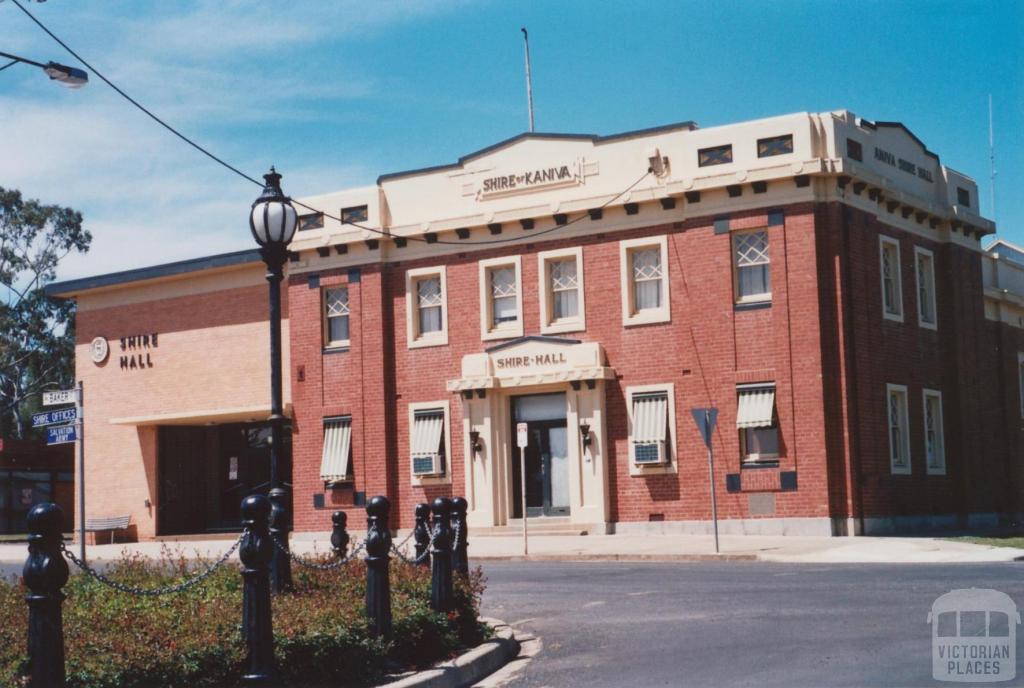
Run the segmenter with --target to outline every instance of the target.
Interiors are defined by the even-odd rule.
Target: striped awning
[[[775,391],[774,387],[759,387],[761,388],[743,389],[739,390],[737,418],[737,429],[768,427],[773,426],[774,408],[774,399]]]
[[[440,445],[443,431],[444,414],[442,409],[432,409],[424,411],[416,411],[414,415],[414,424],[411,441],[411,455],[416,456],[435,455],[441,453]]]
[[[349,479],[350,472],[351,418],[325,420],[324,425],[324,441],[320,477],[324,482],[337,482]]]
[[[663,393],[657,394],[633,394],[633,428],[632,439],[634,443],[651,443],[666,440],[668,405],[667,395]]]

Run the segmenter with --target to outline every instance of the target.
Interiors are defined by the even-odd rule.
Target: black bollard
[[[242,631],[248,650],[248,654],[243,682],[247,685],[272,685],[274,680],[274,645],[272,623],[270,569],[274,546],[270,539],[269,523],[272,507],[267,497],[257,494],[246,497],[241,504],[241,515],[244,532],[239,552],[243,566],[242,573],[244,585],[243,592]]]
[[[428,551],[430,544],[430,530],[429,526],[430,510],[430,505],[426,503],[418,503],[415,508],[415,522],[414,533],[416,560],[420,566],[430,568],[430,557]]]
[[[291,529],[288,516],[289,512],[288,506],[289,494],[284,488],[279,487],[271,490],[267,495],[271,505],[270,534],[282,547],[285,551],[275,547],[271,559],[270,570],[272,589],[275,594],[292,590],[293,586],[291,567],[291,560],[288,552],[290,548],[289,535]]]
[[[390,503],[385,496],[377,496],[372,498],[366,506],[368,530],[366,544],[367,558],[366,612],[371,636],[390,637],[392,628],[389,569],[391,542],[389,527],[389,515]]]
[[[464,576],[468,576],[469,571],[468,554],[467,500],[462,497],[455,497],[452,501],[451,523],[453,531],[452,563],[454,571]]]
[[[333,526],[330,540],[332,548],[336,557],[341,558],[345,557],[347,553],[350,537],[346,531],[347,519],[347,514],[343,511],[335,511],[332,515],[332,522]]]
[[[27,517],[29,536],[29,554],[23,570],[23,578],[30,592],[25,598],[29,608],[29,618],[27,643],[29,662],[29,688],[62,688],[65,684],[65,663],[62,612],[62,604],[65,596],[61,590],[69,578],[69,569],[60,549],[62,539],[63,511],[54,503],[39,503],[32,508]]]
[[[432,551],[432,569],[431,608],[437,612],[446,613],[452,609],[453,588],[450,519],[452,503],[448,498],[437,497],[432,504],[434,535],[434,545]]]

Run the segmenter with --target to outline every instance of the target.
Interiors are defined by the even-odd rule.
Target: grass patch
[[[430,570],[392,559],[391,574],[394,638],[388,642],[370,637],[364,617],[366,563],[356,560],[333,572],[294,568],[295,593],[274,597],[273,606],[276,661],[283,686],[367,686],[381,679],[387,666],[422,667],[453,656],[465,648],[479,643],[487,632],[477,618],[485,580],[477,568],[466,581],[456,575],[455,610],[444,616],[430,610]],[[205,582],[183,593],[154,598],[139,598],[114,591],[82,575],[74,575],[65,587],[64,626],[68,688],[205,688],[238,686],[246,652],[240,633],[242,582],[237,564],[224,566]],[[0,686],[25,686],[27,613],[23,581],[0,581]],[[165,550],[160,561],[128,554],[108,569],[107,576],[137,587],[157,587],[177,582],[206,566],[205,562]]]
[[[946,538],[950,540],[975,544],[992,546],[1024,549],[1024,535],[1013,534],[1015,535],[991,536],[961,536]]]

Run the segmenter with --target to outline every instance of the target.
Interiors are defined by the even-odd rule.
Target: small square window
[[[512,259],[505,258],[484,260],[479,262],[481,309],[481,336],[483,340],[489,340],[523,336],[523,322],[521,292],[521,258],[517,256]]]
[[[863,162],[863,153],[862,144],[854,139],[846,139],[847,153],[847,157],[860,162]]]
[[[779,454],[779,439],[778,424],[775,411],[775,384],[762,384],[760,385],[745,385],[737,389],[737,427],[739,431],[744,464],[777,463]]]
[[[350,207],[341,209],[341,220],[343,224],[354,223],[360,223],[367,222],[368,218],[368,208],[365,204],[360,206]]]
[[[911,474],[909,432],[908,423],[907,390],[906,386],[889,384],[887,388],[887,410],[891,474]]]
[[[789,154],[793,152],[793,136],[787,135],[761,139],[757,141],[758,157],[761,158]]]
[[[309,213],[311,214],[300,215],[298,218],[298,230],[303,231],[319,229],[323,228],[324,224],[324,217],[322,213]]]
[[[408,405],[409,455],[412,485],[451,483],[450,458],[451,449],[450,418],[449,405],[447,401],[413,402]]]
[[[700,167],[731,163],[733,162],[732,144],[720,146],[702,149],[698,150],[698,163]]]
[[[771,283],[768,233],[765,229],[756,231],[733,234],[735,289],[737,303],[771,300]]]
[[[669,301],[670,295],[667,259],[667,236],[620,241],[621,278],[623,317],[623,325],[631,325],[671,321]]]
[[[957,187],[957,204],[966,207],[971,207],[970,198],[970,194],[968,190],[961,187]]]
[[[406,271],[406,290],[407,344],[409,348],[414,348],[444,345],[448,344],[446,277],[446,269],[442,266],[434,268],[422,268]]]
[[[678,472],[678,458],[675,453],[676,429],[674,387],[671,383],[627,387],[624,391],[628,417],[629,475],[634,476],[671,473]]]
[[[323,422],[324,429],[322,457],[320,472],[320,479],[326,484],[332,484],[350,482],[352,478],[351,463],[351,417],[326,418]]]
[[[328,288],[323,291],[324,326],[324,344],[328,347],[339,347],[348,346],[350,338],[349,327],[349,319],[350,313],[348,287],[342,287]]]
[[[901,268],[899,245],[896,240],[882,235],[880,239],[880,265],[883,311],[883,318],[903,323]]]

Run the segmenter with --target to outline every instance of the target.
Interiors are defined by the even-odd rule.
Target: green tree
[[[26,421],[29,410],[38,406],[36,395],[45,387],[70,387],[74,381],[74,302],[51,299],[44,291],[45,285],[54,279],[59,262],[73,251],[86,253],[93,237],[82,226],[81,212],[54,205],[42,205],[36,200],[23,200],[20,191],[0,188],[0,436],[26,438]]]

